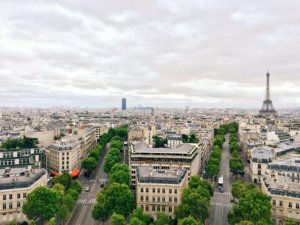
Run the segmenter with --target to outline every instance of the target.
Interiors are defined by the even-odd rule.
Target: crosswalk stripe
[[[94,199],[78,199],[77,202],[78,205],[91,204],[95,204],[96,202],[96,198],[92,198]]]

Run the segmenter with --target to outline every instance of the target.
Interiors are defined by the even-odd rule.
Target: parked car
[[[105,183],[104,185],[104,182],[101,182],[100,185],[100,187],[104,187]]]
[[[86,186],[85,189],[86,192],[90,191],[90,187],[88,186]]]

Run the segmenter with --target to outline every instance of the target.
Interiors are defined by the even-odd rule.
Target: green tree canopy
[[[118,149],[114,148],[110,148],[107,154],[104,159],[104,172],[109,173],[112,167],[121,160],[120,151]]]
[[[125,217],[123,215],[114,213],[112,216],[111,225],[124,225],[126,224],[125,219]]]
[[[30,219],[35,219],[33,218],[38,217],[44,220],[48,220],[52,217],[54,216],[58,209],[58,204],[59,198],[58,194],[54,191],[48,188],[44,187],[38,187],[28,195],[27,200],[24,204],[23,207],[23,213]]]
[[[71,187],[71,186],[73,182],[73,178],[69,175],[71,174],[65,173],[61,173],[63,174],[58,175],[53,178],[52,184],[55,185],[57,183],[59,183],[63,185],[66,191],[67,190]]]
[[[191,216],[188,217],[184,218],[185,219],[180,219],[178,223],[178,225],[201,225],[203,224],[197,221]]]
[[[9,150],[14,149],[19,149],[32,148],[36,148],[38,146],[39,142],[37,138],[32,138],[24,136],[23,138],[12,139],[8,139],[7,141],[1,143],[1,148]]]
[[[169,225],[170,221],[170,220],[167,214],[163,212],[160,212],[156,214],[156,220],[154,224],[157,225]]]
[[[70,194],[68,194],[64,196],[63,200],[63,204],[67,207],[70,212],[72,211],[74,207],[74,202],[75,204],[74,200]]]
[[[129,215],[133,209],[134,203],[134,198],[128,186],[124,184],[113,183],[105,190],[101,190],[97,195],[97,202],[93,210],[92,214],[94,219],[97,220],[105,220],[114,213],[121,214],[125,216]]]
[[[237,179],[237,175],[240,174],[238,173],[244,170],[244,166],[243,161],[239,158],[235,157],[231,159],[230,160],[230,172],[234,174],[236,177]]]
[[[146,225],[150,224],[151,220],[151,218],[149,216],[144,213],[142,208],[138,208],[134,210],[131,215],[131,219],[136,218],[143,222]]]
[[[87,170],[90,171],[94,170],[97,166],[97,162],[95,158],[91,157],[90,157],[86,158],[86,159],[82,161],[82,167]]]
[[[264,194],[259,190],[258,189],[254,189],[246,192],[245,196],[241,197],[239,200],[237,205],[235,205],[228,215],[228,220],[231,225],[234,225],[239,223],[242,221],[248,221],[257,224],[260,222],[268,223],[271,224],[271,197],[268,196]]]
[[[135,217],[131,219],[128,225],[146,225],[146,224],[138,219],[138,218]]]
[[[111,183],[115,182],[120,184],[125,183],[123,184],[129,185],[130,183],[130,172],[128,166],[125,164],[116,163],[112,168],[109,175],[109,183]]]
[[[162,137],[154,136],[153,135],[154,147],[157,148],[161,148],[165,147],[165,146],[167,143],[167,139],[163,139]]]

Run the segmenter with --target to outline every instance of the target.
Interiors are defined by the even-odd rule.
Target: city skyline
[[[265,75],[268,68],[272,78],[271,83],[272,99],[276,109],[300,106],[299,45],[300,19],[298,15],[299,2],[288,0],[282,5],[280,1],[266,2],[254,1],[241,4],[237,1],[224,2],[220,1],[190,1],[182,3],[178,1],[144,1],[140,2],[126,1],[115,1],[107,2],[89,1],[88,5],[81,1],[73,1],[65,2],[55,1],[39,3],[32,1],[21,2],[15,1],[1,1],[0,6],[3,10],[0,16],[0,81],[2,85],[0,92],[0,106],[23,107],[79,106],[83,107],[100,108],[119,107],[121,97],[126,96],[129,108],[140,105],[155,107],[184,107],[188,105],[193,108],[260,108],[265,95]]]

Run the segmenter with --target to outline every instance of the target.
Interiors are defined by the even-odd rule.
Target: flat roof
[[[133,145],[132,153],[144,153],[163,154],[190,154],[194,149],[198,145],[189,144],[183,143],[185,144],[181,144],[173,148],[154,148],[142,142],[140,142]]]

